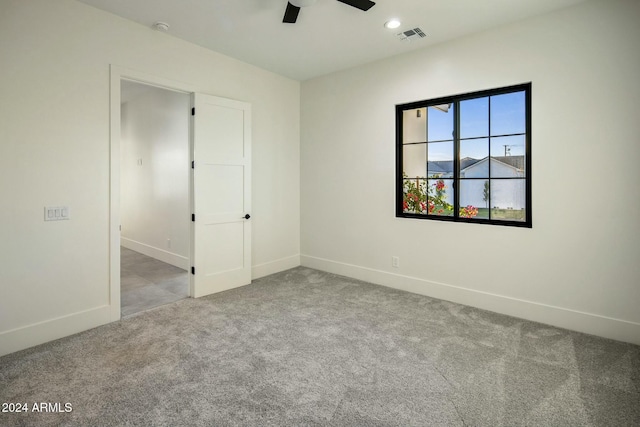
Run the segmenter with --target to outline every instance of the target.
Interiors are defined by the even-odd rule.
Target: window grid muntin
[[[531,167],[531,82],[497,89],[493,89],[466,94],[404,104],[396,106],[396,169],[397,173],[396,184],[396,216],[401,217],[477,223],[532,228]],[[403,212],[404,180],[402,176],[403,167],[402,148],[402,135],[403,131],[402,112],[411,109],[423,108],[427,109],[431,106],[449,103],[455,108],[454,131],[454,148],[453,188],[455,201],[453,216],[441,216]],[[525,212],[523,221],[513,220],[470,218],[459,217],[460,207],[460,194],[459,189],[461,181],[474,179],[493,180],[524,180],[525,194],[524,198]],[[460,171],[460,106],[460,102],[470,99],[489,97],[488,118],[488,136],[483,136],[462,138],[462,141],[489,138],[488,173],[488,178],[460,178]],[[507,137],[510,136],[524,136],[524,177],[491,177],[491,138]],[[491,135],[491,97],[515,92],[523,92],[524,98],[524,133],[515,133]],[[450,139],[429,141],[428,127],[426,131],[427,161],[428,159],[428,144],[438,142],[450,142]],[[491,195],[490,191],[488,207],[490,216],[492,208]],[[423,177],[428,180],[429,171],[427,165],[427,177]]]

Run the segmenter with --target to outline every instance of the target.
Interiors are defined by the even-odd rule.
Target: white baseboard
[[[252,279],[257,279],[265,276],[283,271],[300,266],[300,255],[296,255],[288,257],[282,258],[277,260],[252,266]]]
[[[414,293],[475,307],[528,320],[625,342],[640,344],[640,324],[623,320],[519,299],[475,290],[387,272],[306,255],[300,255],[301,266],[312,268]]]
[[[111,306],[107,305],[68,315],[0,333],[0,356],[8,354],[97,327],[111,322]],[[300,255],[295,255],[257,265],[252,267],[252,279],[255,279],[296,267],[300,265]],[[155,258],[161,259],[146,251],[149,247],[127,239],[122,239],[122,246]],[[185,266],[177,265],[166,258],[162,260],[180,268],[189,269]]]
[[[190,270],[189,258],[161,249],[130,239],[121,236],[121,246],[131,250],[135,251],[185,270]]]
[[[93,328],[110,322],[110,306],[106,305],[100,307],[45,321],[0,333],[0,356],[1,356],[61,338]]]

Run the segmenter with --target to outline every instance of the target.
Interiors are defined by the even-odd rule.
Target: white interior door
[[[192,266],[192,296],[197,297],[245,285],[251,282],[251,223],[250,219],[251,181],[251,112],[249,104],[237,101],[200,94],[193,94],[194,113],[193,117],[193,203],[194,209]]]

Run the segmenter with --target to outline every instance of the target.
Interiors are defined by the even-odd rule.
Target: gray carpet
[[[543,426],[640,426],[640,347],[567,331],[300,267],[255,281],[252,285],[199,299],[185,299],[102,327],[0,358],[0,402],[71,402],[72,413],[0,413],[0,425],[51,426]]]

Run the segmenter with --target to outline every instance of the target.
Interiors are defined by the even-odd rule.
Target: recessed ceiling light
[[[395,19],[391,19],[384,24],[385,28],[392,29],[398,28],[401,24],[399,20]]]

